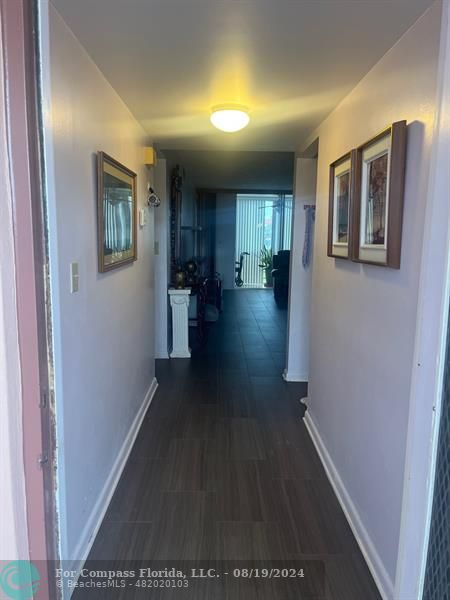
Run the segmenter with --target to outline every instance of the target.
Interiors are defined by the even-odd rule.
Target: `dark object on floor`
[[[274,297],[277,302],[287,302],[288,297],[289,283],[290,250],[282,250],[273,256],[273,268],[272,272],[273,282]]]
[[[240,253],[240,257],[239,261],[236,261],[235,266],[236,277],[235,278],[235,283],[237,287],[242,287],[244,282],[242,278],[242,271],[243,267],[244,257],[251,255],[247,252]]]
[[[206,303],[216,307],[220,311],[222,307],[222,281],[219,275],[214,276],[206,278],[204,283],[205,287],[206,299]]]

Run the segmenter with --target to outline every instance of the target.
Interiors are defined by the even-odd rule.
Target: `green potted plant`
[[[272,287],[272,278],[273,260],[273,256],[272,249],[268,248],[264,245],[260,252],[260,262],[259,266],[264,272],[264,287]]]

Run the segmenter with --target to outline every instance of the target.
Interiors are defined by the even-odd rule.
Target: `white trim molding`
[[[71,570],[79,573],[87,559],[96,536],[99,530],[119,481],[133,446],[142,424],[144,418],[156,392],[158,385],[157,379],[153,378],[142,404],[133,421],[101,492],[87,520],[74,553],[74,557],[69,568]],[[69,598],[74,588],[71,588],[67,598]]]
[[[301,382],[308,383],[308,374],[306,373],[296,373],[285,369],[282,374],[283,379],[287,382]]]
[[[321,436],[310,410],[308,409],[305,414],[304,421],[307,429],[321,460],[329,480],[350,526],[383,600],[393,600],[394,594],[394,585],[368,533],[347,489],[346,488]]]

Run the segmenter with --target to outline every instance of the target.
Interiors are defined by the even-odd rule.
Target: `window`
[[[244,287],[264,287],[264,270],[259,267],[261,250],[265,247],[275,253],[281,250],[290,250],[293,203],[293,195],[277,194],[237,194],[236,227],[236,262],[242,253],[246,252],[250,254],[245,256],[241,275],[244,282]]]

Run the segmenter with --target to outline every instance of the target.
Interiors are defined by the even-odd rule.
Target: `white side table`
[[[168,289],[170,299],[170,303],[172,312],[172,350],[170,354],[170,358],[190,358],[191,354],[188,342],[188,334],[189,330],[188,319],[188,312],[191,290],[190,288],[183,289]]]

